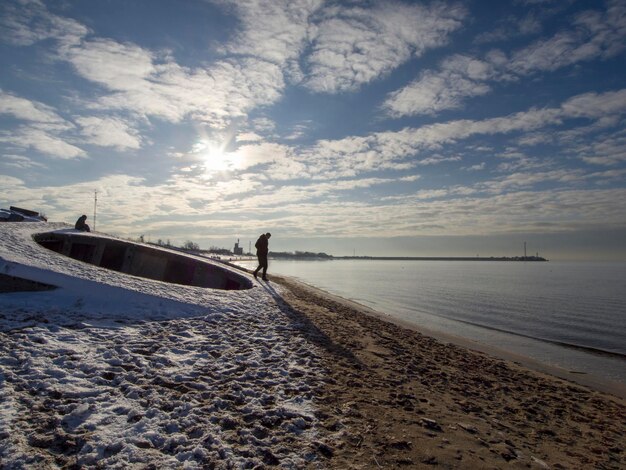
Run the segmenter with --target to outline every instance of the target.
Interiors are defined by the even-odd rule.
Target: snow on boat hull
[[[105,268],[131,275],[177,284],[225,290],[238,290],[251,288],[252,284],[250,280],[233,272],[189,255],[118,239],[97,236],[91,233],[86,233],[65,231],[41,233],[34,236],[35,241],[43,247],[74,259]]]

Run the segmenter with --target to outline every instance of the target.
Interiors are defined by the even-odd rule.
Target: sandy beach
[[[321,425],[328,440],[329,468],[562,468],[575,469],[598,468],[624,468],[626,407],[622,397],[602,393],[477,352],[429,337],[412,330],[375,317],[356,304],[326,295],[317,290],[282,277],[279,282],[285,286],[284,300],[297,312],[306,318],[311,341],[325,348],[328,362],[328,374],[320,386],[319,399]]]

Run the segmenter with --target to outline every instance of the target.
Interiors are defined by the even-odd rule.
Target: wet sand
[[[287,305],[300,317],[307,335],[323,352],[327,373],[317,392],[320,441],[318,451],[327,458],[327,468],[522,468],[613,469],[624,468],[624,449],[626,445],[626,401],[618,395],[623,391],[604,387],[617,394],[609,394],[529,368],[527,363],[503,359],[424,334],[398,322],[392,322],[362,306],[330,295],[290,279],[272,276],[283,288],[282,296]]]

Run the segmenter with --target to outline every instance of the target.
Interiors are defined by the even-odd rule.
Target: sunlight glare
[[[218,145],[213,142],[206,140],[202,140],[194,145],[193,152],[201,157],[206,173],[210,173],[237,170],[242,162],[242,157],[236,152],[226,152],[224,144]]]

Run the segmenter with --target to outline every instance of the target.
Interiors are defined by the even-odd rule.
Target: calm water
[[[377,260],[288,261],[270,260],[269,272],[290,276],[332,293],[358,302],[374,309],[427,328],[460,336],[531,357],[545,363],[626,383],[626,263],[522,262],[389,261]],[[243,267],[256,267],[256,263],[240,262]]]

